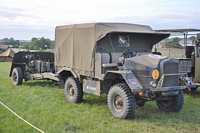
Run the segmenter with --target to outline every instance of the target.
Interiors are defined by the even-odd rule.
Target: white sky
[[[161,29],[184,28],[196,28],[200,29],[200,12],[199,8],[200,2],[199,0],[123,0],[119,1],[115,0],[53,0],[0,0],[0,39],[13,37],[14,39],[27,40],[31,40],[32,37],[36,37],[38,38],[42,37],[49,38],[54,40],[54,30],[57,25],[62,25],[82,23],[99,22],[123,22],[141,24],[148,25],[155,29]]]

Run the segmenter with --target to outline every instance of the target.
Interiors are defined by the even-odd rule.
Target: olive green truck
[[[65,97],[68,102],[78,103],[82,102],[84,92],[99,96],[104,93],[107,94],[107,103],[111,114],[118,118],[125,119],[129,119],[133,118],[136,106],[144,106],[147,101],[156,101],[158,108],[161,110],[169,112],[179,112],[182,108],[184,104],[184,96],[183,89],[192,87],[192,84],[188,84],[187,75],[191,69],[191,59],[181,59],[169,58],[156,52],[151,52],[153,45],[166,38],[170,35],[168,34],[155,32],[150,26],[124,23],[90,23],[88,24],[80,24],[61,26],[57,26],[55,32],[55,46],[54,53],[42,52],[20,52],[15,54],[11,68],[10,73],[14,85],[21,85],[23,80],[48,79],[58,81],[59,88],[64,88]]]

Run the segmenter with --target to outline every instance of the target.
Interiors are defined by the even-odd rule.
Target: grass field
[[[130,120],[123,120],[113,117],[109,112],[106,101],[106,94],[99,97],[87,94],[84,94],[83,103],[79,104],[68,103],[66,100],[62,89],[57,89],[58,87],[53,85],[51,81],[31,81],[25,82],[20,86],[12,86],[11,79],[9,76],[10,67],[11,63],[0,63],[0,100],[19,115],[32,124],[47,133],[64,133],[68,132],[85,133],[129,133],[140,132],[147,133],[145,132],[160,133],[200,133],[200,87],[195,93],[185,94],[185,103],[183,109],[178,113],[166,113],[158,110],[158,108],[155,102],[147,102],[144,107],[137,107],[134,119]],[[19,119],[10,112],[7,109],[0,105],[0,133],[37,133],[38,131],[34,129]]]

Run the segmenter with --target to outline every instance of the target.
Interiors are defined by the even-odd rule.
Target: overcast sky
[[[140,24],[148,25],[155,29],[187,28],[200,28],[200,11],[199,7],[200,3],[200,0],[124,0],[120,1],[114,0],[0,0],[0,39],[13,37],[14,39],[27,40],[31,40],[32,37],[36,37],[38,38],[43,37],[48,38],[54,40],[54,33],[56,25],[64,25],[81,23],[102,22],[122,22]]]

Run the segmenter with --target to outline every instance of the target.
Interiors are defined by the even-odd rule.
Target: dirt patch
[[[64,123],[67,127],[66,126],[65,131],[70,131],[75,132],[80,129],[76,127],[71,125],[68,123]]]

